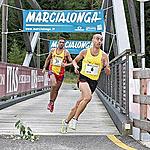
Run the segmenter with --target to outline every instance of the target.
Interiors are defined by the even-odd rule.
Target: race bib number
[[[85,73],[93,75],[98,75],[99,66],[97,65],[90,64],[86,64]]]
[[[61,59],[63,58],[55,57],[53,60],[53,65],[57,66],[61,66],[63,60]]]

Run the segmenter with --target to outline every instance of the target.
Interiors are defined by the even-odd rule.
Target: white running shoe
[[[76,130],[77,124],[78,121],[76,119],[72,119],[69,123],[69,128],[74,129],[72,130]]]
[[[63,120],[62,121],[61,133],[65,134],[66,132],[67,134],[68,125],[65,121],[65,119]]]

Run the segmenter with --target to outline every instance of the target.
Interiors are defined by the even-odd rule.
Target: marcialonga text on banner
[[[23,13],[23,30],[26,32],[103,32],[104,28],[104,21],[103,10],[63,10],[59,11],[53,10],[24,10]]]

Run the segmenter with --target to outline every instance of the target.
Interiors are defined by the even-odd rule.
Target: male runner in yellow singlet
[[[108,58],[107,54],[100,49],[103,39],[101,34],[95,34],[92,39],[93,45],[93,47],[81,51],[76,57],[73,61],[74,70],[76,74],[79,74],[79,79],[78,83],[77,83],[81,93],[80,97],[76,103],[77,104],[73,107],[68,115],[68,117],[62,121],[62,125],[61,132],[66,134],[68,126],[68,123],[70,128],[76,130],[76,126],[80,115],[84,110],[92,98],[92,94],[95,90],[97,85],[97,81],[99,78],[102,68],[104,68],[106,75],[110,75],[109,59]],[[82,67],[80,73],[79,73],[78,68],[80,67],[76,64],[81,60],[82,60]]]
[[[51,50],[47,58],[46,58],[44,66],[42,72],[45,73],[46,68],[49,64],[49,70],[48,74],[51,82],[50,101],[47,107],[48,110],[50,110],[50,112],[53,112],[54,108],[54,103],[57,97],[58,93],[59,90],[62,84],[64,76],[65,71],[65,67],[71,65],[72,63],[72,59],[70,53],[65,49],[64,48],[65,42],[65,38],[61,37],[58,42],[58,48],[55,48],[51,49]],[[68,62],[70,63],[67,63]]]

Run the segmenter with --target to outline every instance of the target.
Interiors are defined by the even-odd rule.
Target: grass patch
[[[64,82],[67,83],[77,83],[78,76],[73,72],[69,73],[71,72],[66,71],[65,73]]]

